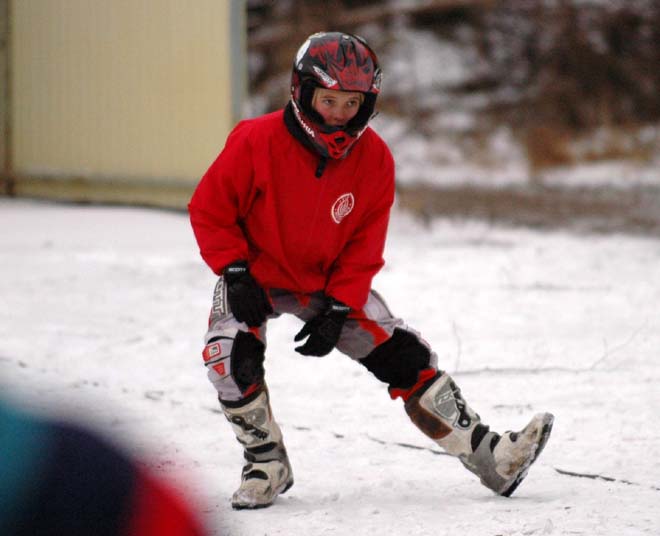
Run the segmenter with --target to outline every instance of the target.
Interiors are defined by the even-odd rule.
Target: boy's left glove
[[[334,348],[338,341],[344,324],[350,311],[350,307],[331,297],[328,297],[326,309],[315,317],[305,323],[305,324],[298,334],[294,337],[294,341],[298,342],[309,336],[306,342],[301,346],[295,348],[296,351],[303,355],[316,356],[320,357],[326,355]]]

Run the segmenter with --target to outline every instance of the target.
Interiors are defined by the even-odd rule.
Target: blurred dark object
[[[3,536],[64,535],[124,536],[167,535],[201,535],[205,533],[189,508],[180,495],[122,451],[90,431],[67,423],[40,419],[26,414],[0,401],[0,532]]]

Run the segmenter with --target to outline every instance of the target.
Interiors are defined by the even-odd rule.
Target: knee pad
[[[204,361],[208,371],[208,377],[218,392],[220,400],[239,400],[248,394],[252,386],[262,384],[264,379],[265,373],[263,365],[265,357],[265,344],[250,332],[238,331],[234,337],[220,336],[212,337],[207,344],[203,352]]]
[[[400,328],[395,328],[392,336],[386,341],[378,346],[364,358],[359,361],[380,380],[389,384],[389,389],[408,389],[414,386],[418,380],[419,373],[430,366],[430,350],[422,343],[416,335]]]

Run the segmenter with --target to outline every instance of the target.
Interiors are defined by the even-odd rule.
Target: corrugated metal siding
[[[107,177],[196,181],[220,149],[235,119],[232,113],[230,37],[230,0],[14,0],[12,4],[12,88],[13,170],[16,175]]]
[[[9,81],[9,0],[0,0],[0,195],[2,195],[3,187],[3,177],[8,174],[11,167],[10,133],[9,100],[10,100]]]

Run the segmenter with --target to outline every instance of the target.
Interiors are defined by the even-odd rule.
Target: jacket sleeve
[[[228,138],[224,149],[203,176],[194,193],[188,206],[191,224],[203,259],[216,274],[220,274],[225,266],[234,261],[248,258],[248,247],[241,223],[242,219],[247,213],[254,197],[254,177],[249,139],[247,135],[250,129],[240,122]]]
[[[370,200],[372,207],[362,222],[336,260],[326,286],[325,293],[341,301],[356,310],[362,309],[367,300],[373,277],[377,274],[384,264],[383,254],[387,233],[391,208],[394,201],[394,164],[390,151],[386,150],[381,165],[377,168],[381,170],[379,180],[382,188],[374,192],[374,198]]]

